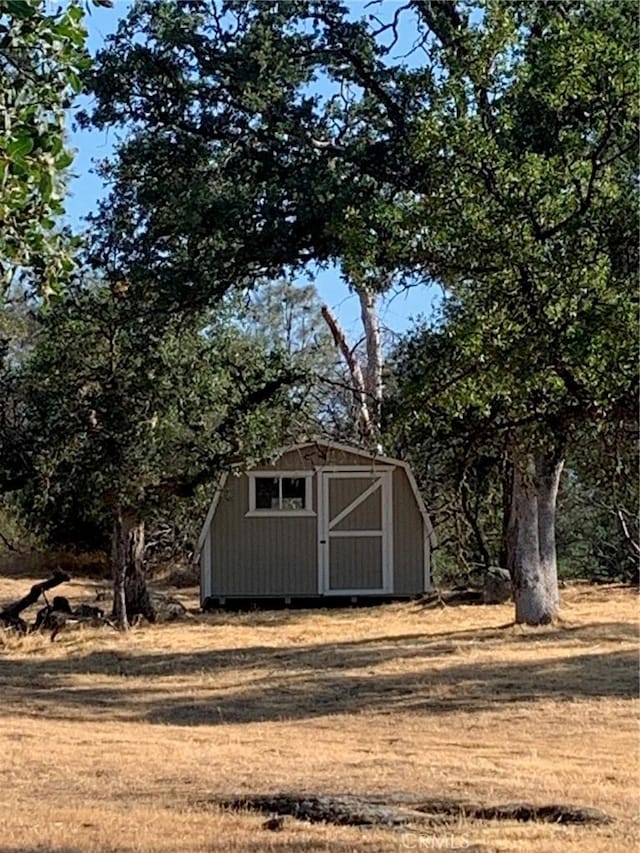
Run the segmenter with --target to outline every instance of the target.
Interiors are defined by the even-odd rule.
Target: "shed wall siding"
[[[331,540],[330,547],[331,570],[330,575],[330,587],[332,591],[379,589],[383,586],[382,557],[379,538],[344,539],[338,538]]]
[[[317,518],[308,516],[285,517],[245,518],[248,507],[248,476],[230,478],[213,520],[211,541],[212,596],[253,595],[313,595],[318,593],[317,574]],[[316,512],[315,487],[313,508]]]
[[[399,595],[414,595],[424,590],[424,557],[423,520],[405,472],[402,468],[395,468],[393,479],[394,558],[394,592]]]

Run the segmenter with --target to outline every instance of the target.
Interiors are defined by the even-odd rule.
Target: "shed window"
[[[280,488],[281,480],[278,478],[256,477],[255,482],[256,498],[255,509],[276,509],[280,508]]]
[[[249,475],[249,515],[286,515],[313,514],[311,489],[313,472],[293,473],[285,472],[276,474],[270,473],[253,473]]]

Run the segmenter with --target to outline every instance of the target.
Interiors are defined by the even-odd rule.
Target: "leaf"
[[[83,18],[83,9],[79,6],[75,5],[71,6],[67,12],[67,17],[75,23],[81,22]]]
[[[82,81],[78,75],[74,72],[70,71],[67,76],[68,82],[71,88],[76,94],[81,92],[83,87]]]
[[[9,143],[7,147],[7,155],[13,160],[21,160],[34,149],[34,143],[33,138],[27,135],[24,135]]]
[[[51,196],[53,189],[53,180],[50,172],[46,171],[41,174],[39,185],[39,190],[44,201],[48,202]]]
[[[70,166],[74,159],[74,155],[68,150],[63,150],[60,154],[55,161],[55,166],[57,170],[61,171],[65,169]]]
[[[6,5],[6,13],[14,18],[25,19],[33,17],[37,11],[35,6],[25,0],[7,0]]]

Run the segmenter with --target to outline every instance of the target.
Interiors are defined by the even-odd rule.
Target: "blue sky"
[[[70,144],[77,152],[73,167],[74,176],[70,183],[66,207],[68,220],[75,229],[82,229],[85,217],[95,209],[97,202],[105,193],[102,183],[94,171],[94,163],[110,155],[116,136],[113,130],[107,131],[72,129],[70,133]],[[438,298],[439,290],[423,286],[416,286],[398,294],[392,294],[384,299],[380,311],[383,324],[392,332],[399,333],[411,326],[414,318],[431,313],[433,301]],[[317,275],[315,283],[321,297],[335,312],[354,340],[361,335],[358,298],[350,293],[336,270],[326,270]],[[105,37],[114,31],[130,5],[129,0],[115,0],[112,9],[90,7],[86,20],[89,37],[88,42],[89,50],[93,54],[103,46]],[[353,3],[354,11],[365,4]]]

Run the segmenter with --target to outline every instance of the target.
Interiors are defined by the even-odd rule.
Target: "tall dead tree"
[[[356,289],[360,303],[365,345],[365,362],[363,366],[356,351],[358,344],[351,346],[338,320],[328,306],[323,305],[321,313],[331,332],[336,346],[341,353],[350,374],[356,412],[357,428],[361,438],[367,445],[372,446],[378,444],[381,428],[383,385],[382,375],[383,367],[383,358],[379,318],[377,309],[378,295],[376,291],[360,284]]]
[[[379,318],[377,307],[379,293],[360,285],[356,290],[360,302],[362,323],[365,334],[366,356],[366,367],[364,371],[365,388],[370,417],[376,431],[379,435],[381,426],[383,387],[382,373],[383,369],[383,360],[381,336]]]

